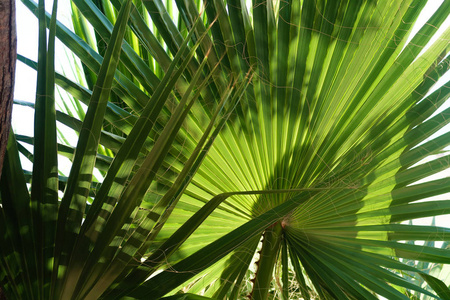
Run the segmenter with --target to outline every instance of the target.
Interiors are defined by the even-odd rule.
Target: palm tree
[[[379,295],[391,299],[450,299],[449,283],[444,274],[430,270],[445,269],[450,260],[448,252],[449,228],[408,224],[411,219],[449,214],[450,202],[444,195],[450,191],[449,177],[429,177],[449,168],[449,132],[439,132],[449,121],[449,108],[439,111],[449,96],[449,84],[434,85],[448,69],[449,28],[429,46],[429,42],[450,13],[450,1],[444,1],[423,27],[409,40],[414,24],[426,2],[419,0],[264,1],[254,0],[248,8],[245,1],[229,0],[194,1],[190,0],[162,1],[72,0],[74,33],[56,20],[56,0],[51,15],[45,12],[44,1],[22,0],[39,18],[40,38],[38,63],[19,55],[18,59],[38,71],[37,97],[34,104],[15,101],[35,108],[35,136],[10,135],[1,181],[0,247],[1,287],[10,299],[155,299],[244,299],[377,299]],[[82,61],[82,81],[76,83],[54,71],[55,36]],[[71,128],[80,135],[75,148],[57,137],[59,123]],[[74,98],[61,109],[55,110],[55,83]],[[58,173],[58,154],[71,158],[72,166],[68,177]],[[33,164],[32,173],[22,169],[19,154],[23,153]],[[93,170],[99,170],[104,178],[96,179]],[[33,144],[33,154],[23,146]]]

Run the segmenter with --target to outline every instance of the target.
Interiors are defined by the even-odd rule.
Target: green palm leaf
[[[435,83],[448,71],[450,28],[446,28],[436,41],[429,43],[450,12],[450,1],[445,1],[410,40],[414,24],[426,3],[420,0],[260,1],[240,1],[236,0],[72,1],[74,33],[56,20],[56,11],[46,15],[42,2],[22,1],[33,11],[38,7],[42,42],[38,63],[19,55],[18,59],[39,72],[38,99],[34,105],[17,99],[15,103],[36,108],[35,136],[11,135],[1,179],[0,233],[1,269],[0,285],[9,297],[29,299],[244,299],[315,299],[407,299],[412,298],[449,299],[448,278],[442,272],[450,262],[448,252],[449,228],[406,224],[411,219],[450,214],[450,202],[444,194],[450,192],[449,177],[429,177],[448,169],[450,133],[441,131],[449,122],[450,108],[444,108],[450,92],[448,82],[436,87]],[[85,86],[53,71],[53,35],[81,60]],[[55,139],[60,122],[77,132],[80,138],[75,148]],[[54,83],[67,91],[73,104],[62,103],[64,110],[56,111],[52,96]],[[69,177],[57,176],[57,153],[73,161]],[[21,170],[19,152],[25,155],[34,165],[32,173]],[[106,175],[98,183],[92,176],[96,167]],[[46,23],[51,31],[48,46],[45,34]],[[79,111],[82,102],[88,106],[87,112]],[[23,145],[33,145],[34,154]],[[58,200],[58,190],[65,196]],[[425,241],[424,246],[412,241]]]

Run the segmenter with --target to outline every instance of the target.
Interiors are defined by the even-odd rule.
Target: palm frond
[[[431,41],[450,13],[450,2],[445,0],[415,35],[409,36],[426,2],[420,0],[254,1],[227,0],[202,1],[186,0],[164,1],[72,0],[74,33],[56,19],[56,1],[52,15],[45,12],[43,1],[22,0],[40,18],[40,54],[37,63],[19,54],[18,59],[38,72],[37,101],[33,104],[17,100],[16,104],[35,108],[35,136],[11,135],[2,173],[0,199],[1,287],[9,297],[29,299],[159,299],[240,299],[247,296],[253,299],[376,299],[380,296],[390,299],[448,299],[448,279],[442,271],[450,264],[447,247],[450,231],[447,227],[415,225],[408,220],[450,214],[450,201],[444,195],[450,191],[449,177],[430,177],[449,169],[449,109],[444,106],[450,95],[449,83],[435,84],[448,71],[450,27],[438,39]],[[55,35],[81,61],[84,78],[77,83],[53,71]],[[56,139],[60,123],[72,129],[80,136],[76,148]],[[56,111],[53,91],[55,83],[73,98],[71,104],[60,104],[64,109]],[[58,176],[57,154],[68,157],[73,163],[68,177]],[[21,170],[19,152],[33,162],[33,173]],[[92,176],[96,168],[105,174],[98,183]],[[70,105],[79,110],[82,102],[88,111],[73,114]],[[23,144],[33,145],[33,154]],[[426,241],[423,245],[410,241]]]

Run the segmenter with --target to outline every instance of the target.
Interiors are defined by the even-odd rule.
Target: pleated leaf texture
[[[35,108],[34,136],[11,134],[0,181],[0,286],[7,299],[304,299],[450,299],[450,228],[419,224],[414,219],[450,215],[450,181],[448,175],[450,135],[446,126],[450,121],[449,82],[438,82],[449,69],[450,28],[441,26],[450,14],[450,1],[445,0],[417,32],[412,30],[427,1],[419,0],[204,0],[147,1],[137,0],[71,0],[73,31],[58,21],[56,0],[51,14],[43,1],[21,0],[39,18],[39,50],[37,63],[19,54],[18,59],[38,72],[36,99],[17,99],[14,104]],[[55,52],[55,38],[65,45],[70,56],[78,57],[66,71],[75,70],[75,78],[55,72],[55,59],[66,54]],[[71,160],[70,173],[64,174],[58,162],[63,155]],[[75,131],[78,141],[67,140],[62,127]],[[22,168],[21,159],[33,162],[32,171]]]

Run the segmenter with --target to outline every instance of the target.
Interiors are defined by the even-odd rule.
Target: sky
[[[17,1],[17,17],[18,53],[33,60],[37,61],[38,28],[37,18],[19,1]],[[36,73],[22,63],[18,62],[16,67],[15,92],[15,99],[34,103],[36,84]],[[12,124],[16,133],[33,136],[33,110],[15,105],[13,112],[13,117]],[[70,60],[64,50],[64,46],[57,41],[57,50],[56,70],[73,79]],[[71,28],[71,23],[70,4],[68,0],[60,0],[58,4],[58,19],[67,27]],[[413,33],[417,32],[421,26],[444,0],[431,0],[420,16],[418,23]],[[437,225],[450,227],[450,217],[448,215],[437,218]],[[67,159],[61,158],[61,163],[67,175],[70,163]],[[70,131],[64,131],[75,147],[76,135]],[[450,81],[450,72],[448,72],[437,84]],[[422,224],[430,224],[430,219],[416,220],[415,223]],[[441,28],[441,32],[450,25],[450,16]],[[24,168],[31,170],[31,163],[23,159]],[[439,174],[438,176],[450,176],[449,169]],[[435,135],[440,135],[444,131],[450,130],[447,126]],[[51,0],[47,5],[47,10],[51,10]],[[450,101],[440,110],[440,111],[450,106]],[[450,194],[445,195],[446,199],[450,199]],[[439,38],[439,31],[435,38]]]

